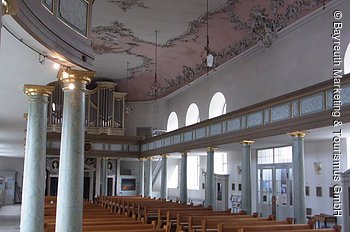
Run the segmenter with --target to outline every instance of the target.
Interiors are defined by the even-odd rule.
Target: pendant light
[[[150,95],[154,97],[154,99],[158,99],[157,98],[160,94],[161,88],[160,84],[157,79],[157,58],[158,60],[157,54],[158,40],[157,42],[158,33],[156,29],[155,47],[155,73],[154,80],[151,86],[150,91]]]

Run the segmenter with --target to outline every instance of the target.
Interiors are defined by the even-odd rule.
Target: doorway
[[[115,185],[116,187],[115,180],[115,176],[113,175],[111,175],[107,177],[107,196],[115,196]]]
[[[84,176],[84,182],[83,197],[85,199],[90,199],[90,177],[88,176]]]
[[[50,196],[57,196],[58,186],[58,176],[55,176],[51,175],[50,178]]]
[[[257,190],[258,190],[257,197],[257,205],[259,213],[264,217],[266,217],[273,214],[273,197],[275,197],[276,207],[276,220],[284,220],[288,217],[293,217],[293,207],[292,184],[292,170],[291,165],[276,165],[278,166],[267,167],[263,167],[259,168],[257,173],[258,177]]]

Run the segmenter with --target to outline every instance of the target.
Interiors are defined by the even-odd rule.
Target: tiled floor
[[[0,206],[0,232],[19,232],[20,217],[21,205],[6,205],[4,206]]]

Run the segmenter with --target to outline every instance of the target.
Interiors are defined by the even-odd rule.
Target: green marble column
[[[252,204],[251,193],[252,189],[251,184],[251,146],[254,142],[255,141],[245,140],[241,142],[242,148],[242,181],[241,202],[241,209],[244,211],[248,214],[252,214]]]
[[[293,160],[292,168],[293,166],[293,209],[295,221],[296,224],[302,224],[306,223],[306,219],[305,196],[305,187],[304,164],[304,138],[306,133],[301,131],[297,131],[292,133],[288,133],[293,137],[293,144],[292,149],[293,157],[292,162]]]
[[[152,197],[152,165],[152,157],[147,157],[146,165],[145,170],[145,193],[144,193],[146,197]]]
[[[188,152],[182,152],[181,155],[181,159],[180,163],[181,167],[180,172],[181,172],[180,177],[180,202],[184,204],[187,204],[188,199],[187,192],[187,156]]]
[[[143,196],[144,196],[145,192],[144,191],[144,182],[145,177],[144,170],[145,172],[144,163],[145,158],[139,158],[139,179],[138,184],[139,182],[138,187],[138,195]]]
[[[83,197],[84,156],[85,124],[85,96],[86,86],[95,74],[94,72],[75,70],[62,71],[62,69],[59,74],[59,79],[63,84],[64,99],[62,132],[61,137],[60,157],[57,204],[56,219],[56,232],[82,232]]]
[[[108,159],[105,157],[103,157],[102,160],[102,168],[101,181],[102,185],[101,190],[102,188],[101,195],[103,196],[107,196],[107,165]]]
[[[23,189],[21,213],[20,231],[25,232],[29,231],[42,232],[44,231],[45,181],[46,157],[47,118],[47,111],[48,97],[55,87],[49,86],[25,85],[24,88],[24,92],[28,95],[29,101],[29,106],[27,126],[27,131],[24,163],[23,184]]]
[[[166,154],[165,154],[160,157],[162,157],[162,161],[161,178],[161,199],[167,199],[167,192],[168,194],[167,187],[167,159],[168,155]]]
[[[214,172],[214,152],[217,148],[212,147],[208,147],[206,148],[207,156],[207,166],[206,175],[205,194],[205,206],[210,206],[214,209],[215,199]]]

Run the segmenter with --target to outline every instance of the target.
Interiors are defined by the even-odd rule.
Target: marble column
[[[145,172],[144,163],[145,158],[141,157],[143,158],[139,158],[139,177],[138,194],[140,196],[144,196],[144,179],[145,177],[144,170]]]
[[[48,97],[55,87],[50,86],[24,85],[24,92],[28,95],[29,101],[29,106],[27,126],[27,134],[26,139],[23,181],[23,189],[21,213],[20,232],[33,231],[40,232],[44,231],[45,182],[46,156],[47,119],[47,111]]]
[[[215,197],[214,174],[214,152],[217,148],[212,147],[208,147],[206,148],[207,156],[207,166],[206,175],[205,194],[205,206],[211,206],[212,208],[216,208],[214,207],[215,201]]]
[[[119,158],[117,159],[116,160],[116,183],[117,181],[116,188],[117,194],[120,195],[122,194],[121,189],[121,181],[119,181],[119,184],[118,181],[119,180],[121,180],[121,159]]]
[[[146,197],[152,197],[152,157],[147,157],[145,171],[145,193],[144,193]]]
[[[167,184],[167,159],[168,155],[167,154],[163,154],[162,156],[161,154],[162,160],[161,178],[161,199],[162,199],[166,200],[167,198],[168,193]]]
[[[61,138],[60,157],[57,204],[56,217],[56,226],[55,231],[74,232],[82,232],[83,198],[83,187],[84,165],[84,151],[85,129],[85,96],[86,86],[95,74],[95,72],[75,70],[64,70],[60,70],[58,76],[63,85],[64,98],[62,131]]]
[[[180,178],[180,202],[184,204],[187,204],[188,197],[187,196],[187,156],[188,152],[183,152],[181,153],[181,157],[180,166],[181,164],[180,173],[181,171]]]
[[[304,165],[304,138],[307,133],[300,131],[289,133],[293,138],[293,143],[292,150],[293,156],[292,161],[293,161],[292,165],[293,171],[293,208],[295,223],[300,224],[306,223],[306,219],[305,196],[305,188]]]
[[[107,167],[108,159],[107,157],[103,157],[102,160],[102,167],[101,184],[102,188],[101,189],[102,191],[101,192],[102,196],[107,196]]]
[[[252,214],[252,206],[251,193],[252,189],[251,184],[251,144],[255,143],[254,142],[254,141],[249,140],[245,140],[241,142],[242,150],[242,181],[241,202],[241,209],[248,214]]]
[[[101,157],[97,157],[96,160],[96,179],[95,188],[96,192],[95,193],[95,197],[100,196],[102,195],[101,190],[101,176],[102,172],[101,167],[102,159]]]

